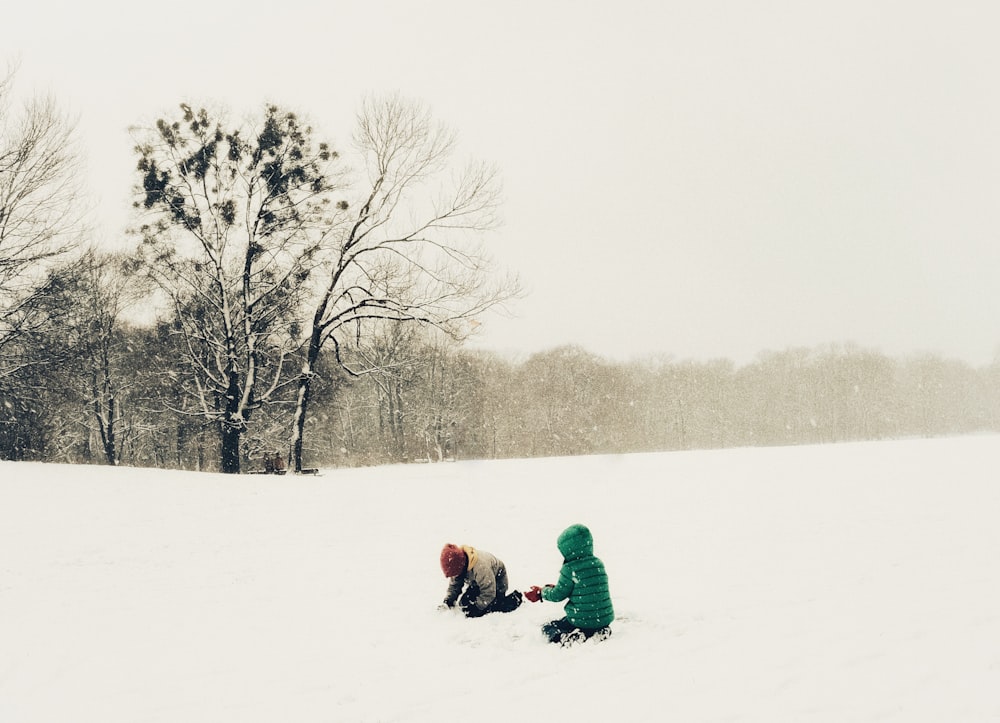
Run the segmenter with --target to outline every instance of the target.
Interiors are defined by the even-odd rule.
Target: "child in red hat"
[[[516,590],[507,595],[508,580],[506,568],[503,562],[489,552],[468,546],[459,546],[449,543],[443,547],[440,557],[441,570],[449,580],[446,596],[441,607],[451,608],[458,604],[466,617],[478,617],[493,612],[510,612],[518,608],[522,601],[522,594]]]

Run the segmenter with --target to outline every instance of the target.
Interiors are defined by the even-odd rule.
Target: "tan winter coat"
[[[478,588],[479,593],[474,602],[476,608],[481,612],[491,605],[497,597],[497,579],[500,574],[506,580],[506,573],[504,563],[489,552],[462,545],[462,548],[468,559],[466,571],[450,580],[444,602],[449,606],[453,606],[461,594],[464,587],[468,584],[470,588],[474,585]],[[505,589],[502,593],[507,594]]]

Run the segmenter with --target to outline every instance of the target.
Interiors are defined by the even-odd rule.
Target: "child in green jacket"
[[[557,546],[564,558],[557,584],[541,588],[534,586],[523,595],[534,603],[542,600],[556,602],[569,599],[564,607],[565,617],[548,623],[541,628],[551,642],[566,646],[589,639],[603,640],[611,635],[610,623],[614,620],[614,612],[609,590],[608,577],[602,561],[593,554],[593,538],[589,529],[581,524],[575,524],[563,531],[558,537]]]

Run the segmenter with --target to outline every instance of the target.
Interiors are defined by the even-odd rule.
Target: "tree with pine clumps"
[[[298,307],[323,250],[344,209],[333,201],[342,177],[337,153],[326,143],[314,142],[312,129],[295,114],[270,105],[257,121],[231,127],[223,115],[181,104],[178,118],[158,120],[153,128],[136,129],[139,181],[135,206],[147,216],[139,229],[147,269],[170,302],[174,332],[182,337],[188,371],[186,391],[196,402],[197,414],[215,423],[219,432],[222,472],[240,473],[241,438],[258,408],[276,401],[289,378],[286,364],[301,340]]]

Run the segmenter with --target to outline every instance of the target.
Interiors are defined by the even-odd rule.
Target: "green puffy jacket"
[[[578,628],[595,629],[607,626],[614,620],[614,612],[609,590],[608,577],[602,561],[593,555],[593,536],[585,525],[574,524],[561,533],[556,543],[564,558],[558,582],[554,587],[547,587],[542,592],[543,600],[556,602],[569,598],[564,608],[567,619]]]

